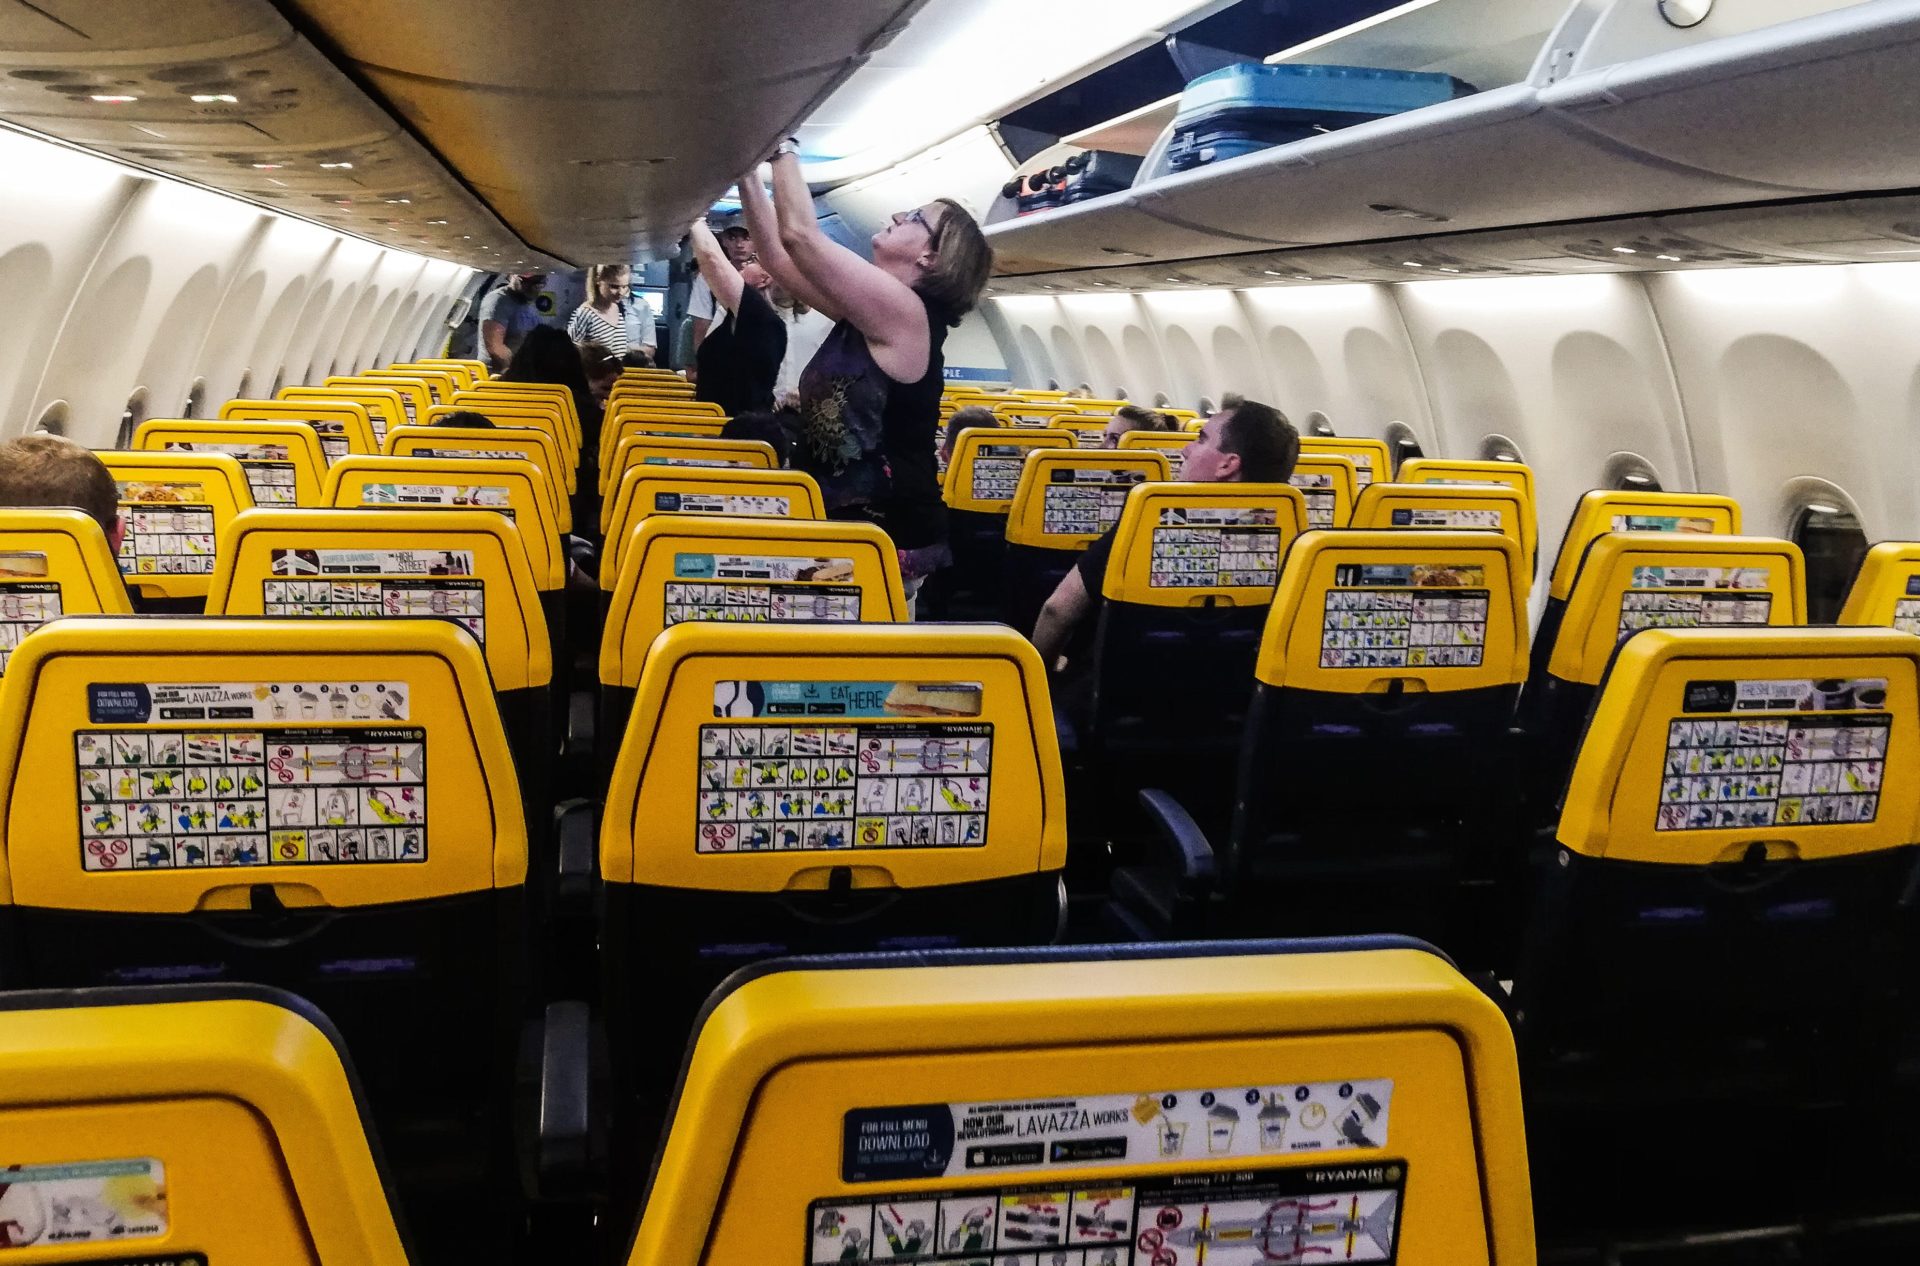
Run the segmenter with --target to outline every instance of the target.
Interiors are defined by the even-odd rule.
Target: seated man
[[[1187,482],[1285,483],[1292,474],[1299,452],[1298,432],[1276,408],[1255,402],[1244,402],[1235,409],[1211,415],[1195,439],[1185,447],[1179,478]],[[1031,639],[1045,662],[1052,666],[1065,651],[1077,630],[1090,629],[1101,598],[1104,577],[1114,543],[1115,529],[1110,529],[1088,547],[1043,606]]]
[[[431,424],[436,427],[471,429],[496,429],[494,422],[483,414],[468,410],[462,410],[443,415]]]
[[[1132,431],[1159,431],[1170,432],[1177,429],[1173,419],[1168,415],[1133,405],[1121,405],[1105,428],[1102,447],[1110,450],[1118,448],[1121,437]]]
[[[71,507],[87,513],[101,525],[111,549],[118,555],[124,529],[119,514],[118,485],[104,464],[89,450],[65,438],[44,434],[32,434],[0,444],[0,507]]]
[[[970,428],[998,428],[1001,424],[991,410],[983,406],[974,405],[956,410],[948,420],[941,445],[941,460],[950,464],[958,438],[962,432]]]
[[[726,440],[764,441],[773,448],[776,461],[781,468],[789,468],[799,421],[797,414],[790,409],[777,412],[750,412],[729,419],[721,428],[720,437]]]

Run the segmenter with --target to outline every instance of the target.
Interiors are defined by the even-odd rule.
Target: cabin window
[[[1316,410],[1308,413],[1306,419],[1308,433],[1314,436],[1327,437],[1335,436],[1337,432],[1327,415],[1323,412]]]
[[[63,401],[56,401],[48,406],[37,421],[34,428],[35,432],[62,436],[66,435],[69,416],[69,406]]]
[[[1649,461],[1635,453],[1617,453],[1608,461],[1605,485],[1614,489],[1628,491],[1655,492],[1663,490],[1663,484]]]
[[[182,408],[182,417],[188,419],[198,419],[205,400],[206,383],[204,378],[195,378]]]
[[[134,433],[138,427],[148,416],[147,404],[148,392],[144,386],[135,390],[129,398],[124,408],[116,439],[115,448],[126,449],[131,445]]]
[[[1397,420],[1387,423],[1386,438],[1392,453],[1395,473],[1406,461],[1423,457],[1423,448],[1412,428],[1405,423]]]
[[[245,369],[237,385],[235,398],[242,399],[251,399],[250,393],[252,381],[252,373],[251,369]]]
[[[1870,544],[1856,514],[1838,500],[1807,500],[1795,512],[1790,537],[1803,551],[1806,566],[1808,618],[1812,624],[1832,624],[1838,617]]]
[[[1196,407],[1198,412],[1204,416],[1210,417],[1218,411],[1212,398],[1203,396],[1198,401]]]
[[[275,399],[279,399],[280,393],[284,386],[285,372],[284,368],[275,375],[270,392],[270,396]]]
[[[1481,446],[1481,459],[1485,460],[1524,464],[1525,459],[1517,445],[1507,437],[1497,434],[1486,437]]]

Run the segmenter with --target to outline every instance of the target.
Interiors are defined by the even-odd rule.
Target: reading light
[[[120,94],[92,94],[90,98],[93,102],[115,104],[136,102],[140,99],[136,95]]]
[[[323,169],[334,170],[350,170],[355,165],[351,162],[343,161],[341,162],[323,162],[318,165]]]
[[[223,103],[237,103],[238,99],[236,95],[223,93],[209,94],[194,94],[189,98],[192,102],[200,104]]]
[[[251,169],[260,170],[275,170],[283,168],[283,164],[266,162],[250,163]]]

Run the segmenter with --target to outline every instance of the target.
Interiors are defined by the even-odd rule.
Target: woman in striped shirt
[[[630,297],[631,269],[625,264],[596,265],[588,269],[586,279],[587,300],[575,310],[568,323],[567,334],[577,344],[598,343],[618,359],[635,349],[652,352],[652,314],[644,299]]]

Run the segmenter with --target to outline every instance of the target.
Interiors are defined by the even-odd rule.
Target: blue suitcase
[[[1167,154],[1168,165],[1175,170],[1195,168],[1328,131],[1471,94],[1475,89],[1450,75],[1330,65],[1269,65],[1244,62],[1209,73],[1190,82],[1181,97]]]

